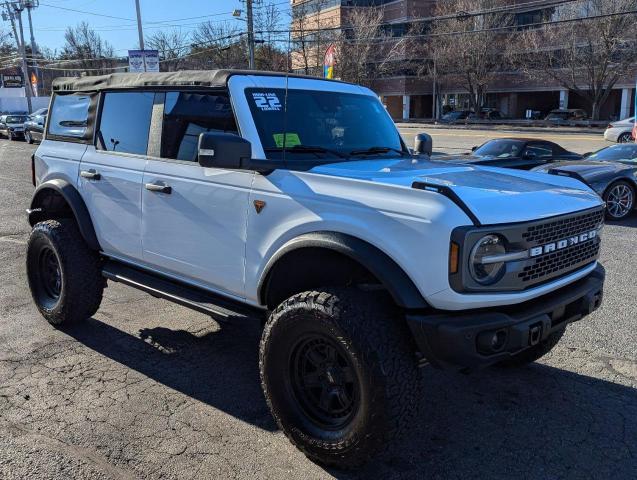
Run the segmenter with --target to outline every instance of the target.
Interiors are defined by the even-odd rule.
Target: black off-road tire
[[[34,301],[39,311],[49,323],[56,326],[78,322],[91,317],[99,308],[102,298],[105,282],[101,274],[101,260],[99,254],[88,247],[84,241],[74,220],[62,219],[39,222],[33,228],[27,246],[26,264],[28,281]],[[52,277],[59,278],[58,281],[47,282],[50,271],[54,271]]]
[[[559,342],[563,336],[567,328],[565,327],[550,334],[547,338],[536,345],[525,350],[520,353],[498,363],[499,366],[506,367],[520,367],[536,361],[551,351]]]
[[[288,299],[272,312],[265,326],[260,346],[259,362],[262,386],[269,407],[278,425],[292,443],[313,460],[324,465],[348,469],[365,463],[374,455],[390,449],[394,440],[412,424],[419,411],[422,388],[422,376],[417,366],[415,353],[416,348],[404,322],[402,313],[383,292],[363,292],[356,289],[328,289],[321,291],[302,292]],[[303,405],[298,393],[300,387],[293,366],[300,343],[316,337],[333,346],[339,353],[340,365],[348,362],[349,367],[343,367],[342,379],[352,378],[351,387],[356,391],[349,416],[345,423],[327,427],[317,422]]]

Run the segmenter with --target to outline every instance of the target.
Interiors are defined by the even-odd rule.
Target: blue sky
[[[55,50],[60,50],[64,43],[64,31],[67,26],[74,26],[84,20],[117,50],[115,54],[125,56],[128,49],[136,48],[138,43],[135,6],[135,0],[42,0],[39,7],[33,11],[33,18],[36,41],[39,45]],[[209,20],[215,22],[229,21],[244,24],[232,18],[230,12],[234,9],[246,9],[240,0],[141,0],[142,19],[144,23],[144,32],[147,37],[159,29],[171,30],[177,28],[190,32],[201,22]],[[289,8],[289,0],[266,0],[262,3],[273,3],[285,13]],[[70,10],[79,10],[93,14],[75,12]],[[11,27],[7,24],[3,24],[5,30]]]

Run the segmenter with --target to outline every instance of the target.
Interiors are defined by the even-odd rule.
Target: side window
[[[109,151],[145,155],[147,151],[148,141],[154,98],[154,92],[107,92],[104,97],[99,128],[97,132],[97,144],[99,149]]]
[[[89,95],[70,94],[66,95],[56,95],[53,102],[48,128],[49,134],[65,137],[82,138],[86,133],[88,125],[88,113],[91,99]]]
[[[539,158],[549,158],[553,156],[553,153],[551,145],[543,143],[532,143],[527,145],[526,152],[529,152]]]
[[[214,131],[237,133],[237,129],[228,94],[224,92],[207,93],[185,92],[168,92],[166,96],[161,141],[161,157],[194,162],[197,160],[197,146],[200,133]]]

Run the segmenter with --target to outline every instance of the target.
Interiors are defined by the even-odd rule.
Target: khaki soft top
[[[272,72],[245,70],[229,70],[225,69],[204,71],[198,70],[190,70],[174,72],[148,73],[115,73],[97,76],[71,77],[58,77],[53,81],[52,88],[54,92],[94,92],[102,90],[121,89],[138,89],[152,87],[225,87],[229,78],[234,75],[248,75],[286,77],[286,72]],[[289,78],[303,78],[317,80],[323,80],[320,78],[295,74],[289,74]]]

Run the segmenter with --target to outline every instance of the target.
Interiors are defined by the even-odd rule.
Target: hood
[[[637,169],[637,165],[630,165],[619,162],[583,160],[581,161],[557,162],[538,167],[532,171],[539,172],[547,172],[553,170],[576,173],[589,183],[595,182],[599,178],[609,176],[625,170]]]
[[[322,174],[406,187],[411,187],[415,181],[433,185],[448,187],[461,199],[482,224],[510,223],[540,219],[596,207],[602,204],[601,200],[590,188],[573,178],[500,168],[426,161],[415,159],[385,159],[335,163],[314,167],[310,172]]]

